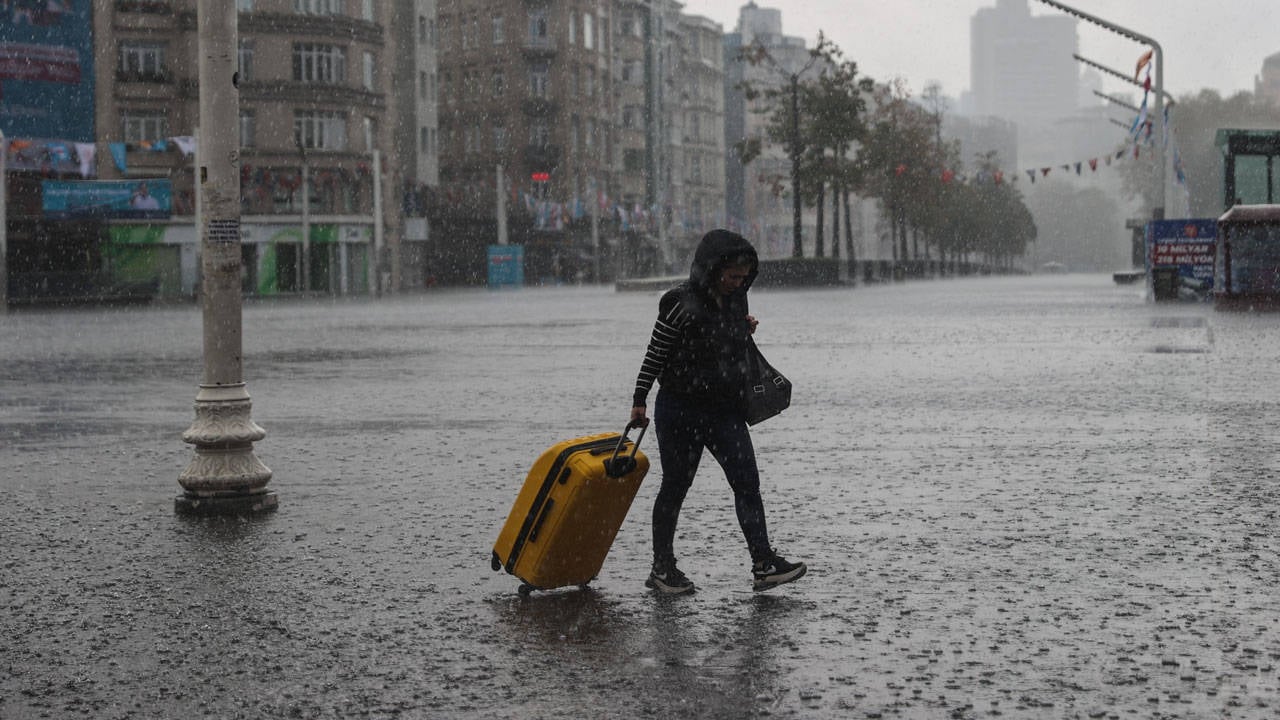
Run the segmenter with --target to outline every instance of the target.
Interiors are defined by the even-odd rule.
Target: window
[[[478,154],[481,150],[481,128],[472,124],[464,129],[465,151],[468,154]]]
[[[568,31],[568,42],[570,46],[576,45],[576,25],[577,21],[576,14],[571,10],[569,14]]]
[[[586,97],[591,98],[595,96],[595,72],[588,67],[584,76],[584,93]]]
[[[492,129],[494,150],[500,153],[506,151],[508,143],[507,129],[503,121],[495,121]]]
[[[530,12],[529,17],[529,39],[531,45],[540,46],[545,46],[549,41],[548,23],[545,10],[539,9]]]
[[[437,74],[433,73],[429,76],[429,85],[428,102],[437,102]]]
[[[640,149],[626,149],[623,151],[624,161],[624,171],[633,173],[643,172],[645,162],[644,151]]]
[[[254,0],[237,0],[236,8],[238,12],[252,12],[254,8]]]
[[[372,92],[375,88],[375,58],[373,53],[369,51],[364,51],[362,57],[363,61],[362,84],[364,89]]]
[[[621,78],[624,83],[635,84],[641,84],[643,81],[643,62],[639,60],[628,60],[623,63],[622,68]]]
[[[529,141],[531,145],[538,147],[545,147],[549,145],[550,135],[549,127],[546,120],[540,119],[533,122],[530,127]]]
[[[169,134],[166,114],[162,111],[125,111],[121,115],[123,140],[128,143],[148,142],[166,138]]]
[[[549,91],[549,66],[545,64],[535,64],[530,67],[529,75],[530,81],[529,89],[531,97],[546,98]]]
[[[376,118],[369,116],[364,116],[363,122],[364,146],[367,152],[374,150],[376,146],[377,123]]]
[[[587,49],[593,49],[594,45],[594,16],[588,13],[584,13],[582,17],[583,21],[583,46]]]
[[[452,87],[452,76],[450,72],[444,72],[441,78],[440,87],[440,93],[444,100],[444,104],[452,104],[453,100]]]
[[[425,100],[429,100],[429,93],[428,74],[424,71],[419,71],[418,93],[420,99]]]
[[[253,110],[240,110],[239,115],[240,141],[241,147],[256,147],[256,119]]]
[[[506,86],[504,70],[496,70],[492,72],[491,78],[492,96],[499,99],[505,92]]]
[[[370,22],[374,22],[374,17],[373,0],[363,0],[362,5],[362,11],[361,16],[363,20]]]
[[[431,47],[435,47],[438,41],[436,20],[432,19],[428,21],[428,29],[429,37],[428,42]]]
[[[425,16],[418,16],[418,39],[419,43],[426,44],[429,40],[429,30],[428,21]]]
[[[419,144],[419,154],[429,154],[429,150],[430,146],[429,142],[430,138],[429,132],[429,128],[425,127],[420,127]]]
[[[574,114],[571,119],[570,134],[570,148],[572,153],[577,154],[579,147],[581,132],[581,121],[578,115]]]
[[[643,108],[636,106],[628,106],[623,109],[622,118],[622,127],[630,129],[640,128],[643,124]]]
[[[342,8],[343,0],[294,0],[293,4],[295,13],[311,15],[338,15],[342,13]]]
[[[597,128],[595,118],[587,118],[585,133],[583,137],[583,144],[585,149],[589,151],[596,146],[596,136]]]
[[[165,73],[164,63],[165,49],[163,44],[131,41],[121,42],[119,49],[119,55],[118,74],[122,79],[138,81],[139,80],[155,81],[163,78]]]
[[[253,40],[240,40],[238,50],[238,70],[240,82],[251,82],[254,78],[254,58],[255,48]]]
[[[294,114],[294,130],[295,142],[298,147],[331,150],[345,150],[347,145],[346,132],[346,118],[342,113],[330,111],[310,111],[296,110]]]
[[[293,49],[293,77],[295,81],[319,84],[339,84],[346,80],[346,48],[326,44],[308,43],[295,43]]]
[[[499,46],[505,42],[504,19],[500,14],[492,19],[492,43]]]
[[[439,33],[440,47],[446,49],[451,46],[450,29],[450,16],[439,17],[437,24],[437,29]]]

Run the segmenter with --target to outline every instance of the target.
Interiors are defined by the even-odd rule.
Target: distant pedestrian
[[[721,466],[734,493],[736,513],[752,560],[753,589],[764,590],[798,579],[806,573],[806,564],[789,562],[775,552],[769,543],[756,458],[740,399],[746,380],[749,341],[758,323],[748,312],[747,293],[758,272],[758,255],[749,242],[739,234],[720,229],[706,233],[696,249],[688,280],[661,296],[658,315],[636,383],[631,414],[632,421],[647,421],[646,399],[655,381],[660,385],[653,412],[663,477],[653,511],[653,567],[645,586],[675,595],[694,591],[695,586],[677,566],[673,540],[681,508],[706,448]]]

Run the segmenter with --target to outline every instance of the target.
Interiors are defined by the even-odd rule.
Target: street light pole
[[[3,131],[0,131],[0,313],[7,313],[8,306],[7,233],[7,143]]]
[[[1152,47],[1156,65],[1156,75],[1154,87],[1155,95],[1155,113],[1166,133],[1164,126],[1164,70],[1163,51],[1159,43],[1151,38],[1053,0],[1038,0],[1042,3],[1099,26],[1128,39]],[[1161,160],[1157,175],[1157,198],[1158,206],[1153,209],[1153,218],[1163,219],[1166,206],[1166,168],[1169,161],[1167,143],[1161,141]]]
[[[236,0],[203,0],[197,4],[199,77],[200,156],[205,164],[199,168],[197,180],[202,198],[201,239],[202,251],[203,379],[195,400],[195,420],[182,439],[194,446],[195,456],[178,480],[184,491],[175,499],[175,511],[183,515],[232,515],[255,514],[276,510],[277,494],[265,488],[273,473],[253,454],[253,443],[265,437],[265,431],[250,419],[251,403],[242,375],[242,316],[239,148]]]
[[[803,257],[802,234],[802,202],[800,190],[800,174],[801,140],[799,124],[799,73],[792,73],[790,77],[791,103],[791,153],[793,208],[793,257],[798,258]]]
[[[1083,57],[1078,54],[1073,54],[1073,58],[1079,62],[1096,69],[1137,87],[1144,87],[1144,84],[1118,71]],[[1169,108],[1175,106],[1175,101],[1172,95],[1166,91],[1162,91]]]

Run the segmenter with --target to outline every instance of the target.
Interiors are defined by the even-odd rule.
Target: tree
[[[944,163],[937,144],[934,123],[918,105],[914,104],[900,80],[875,88],[869,127],[856,159],[862,181],[861,191],[870,196],[879,198],[889,218],[895,261],[906,261],[909,255],[907,231],[909,227],[922,228],[925,208],[936,200],[938,183],[942,181],[941,170]]]
[[[817,48],[809,51],[809,59],[801,68],[788,70],[778,63],[766,47],[758,43],[740,48],[738,58],[754,66],[764,65],[772,69],[777,76],[786,80],[785,86],[769,86],[762,91],[746,81],[738,86],[748,101],[763,99],[765,111],[770,117],[766,132],[770,141],[783,147],[791,161],[791,190],[793,194],[793,257],[803,257],[801,208],[802,160],[805,150],[805,143],[801,128],[800,100],[801,92],[801,76],[808,72],[821,57],[823,44],[828,42],[820,34]],[[763,145],[757,140],[749,139],[738,144],[739,157],[745,166],[760,154]]]

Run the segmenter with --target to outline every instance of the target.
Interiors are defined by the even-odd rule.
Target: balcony
[[[532,144],[525,147],[524,160],[528,170],[532,172],[551,172],[559,166],[562,156],[562,150],[560,146],[554,145],[538,145]]]
[[[146,71],[117,69],[115,76],[117,83],[173,84],[174,80],[172,72],[166,68],[162,69]]]
[[[548,117],[557,114],[559,110],[559,103],[554,100],[544,97],[533,96],[525,98],[522,102],[522,110],[527,116],[534,117]]]
[[[525,40],[522,46],[522,50],[527,59],[548,59],[554,57],[558,51],[557,43],[553,39],[547,38],[530,38]]]
[[[170,0],[116,0],[115,5],[116,12],[130,12],[154,14],[164,14],[168,15],[173,13],[173,2]]]

